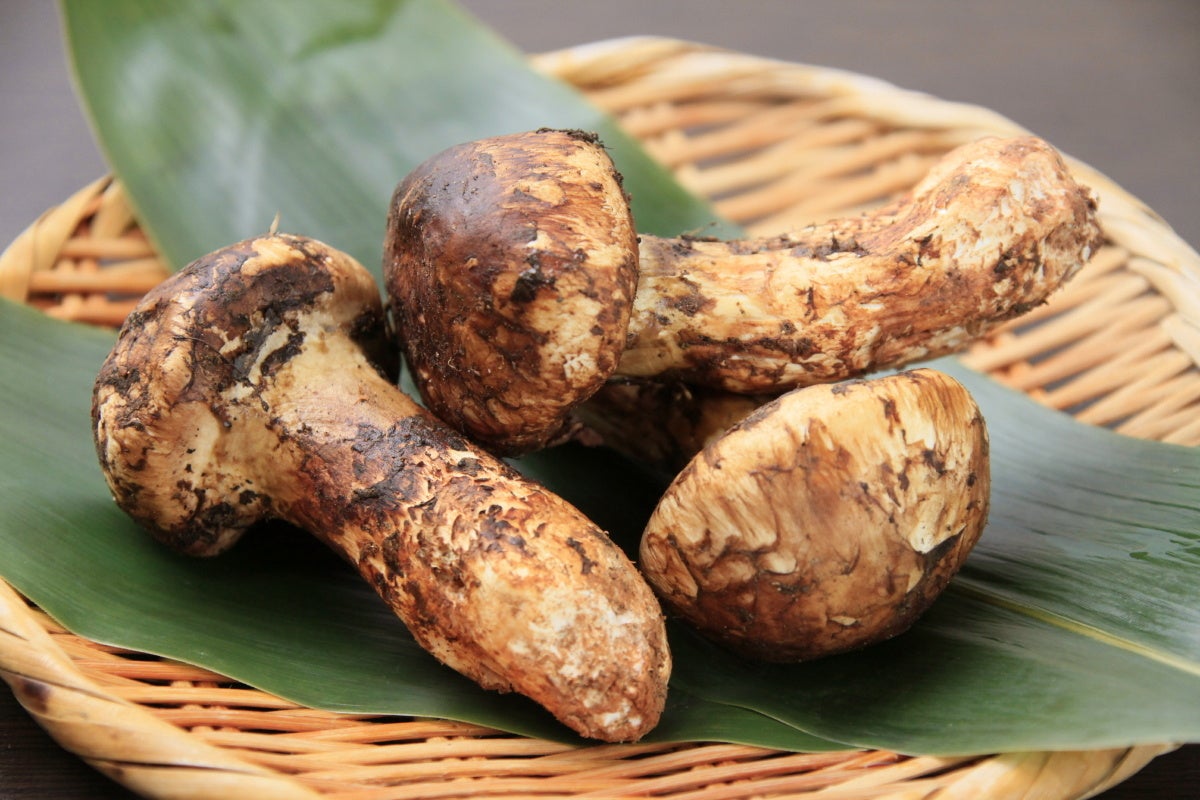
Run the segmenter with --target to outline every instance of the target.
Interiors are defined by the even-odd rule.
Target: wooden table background
[[[764,56],[849,69],[949,99],[992,107],[1104,172],[1156,210],[1191,244],[1200,248],[1200,3],[1195,0],[963,0],[795,0],[605,0],[593,4],[560,0],[460,0],[462,4],[525,52],[539,52],[622,35],[653,34],[704,42]],[[42,0],[0,0],[0,177],[0,242],[9,242],[38,215],[106,171],[74,96],[59,33],[56,4]],[[63,750],[34,723],[5,688],[0,688],[0,799],[129,798],[134,796]],[[1158,759],[1132,779],[1102,795],[1100,800],[1197,800],[1200,796],[1200,745],[1189,745]]]

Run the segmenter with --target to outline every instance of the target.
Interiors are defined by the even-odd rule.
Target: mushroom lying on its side
[[[488,689],[524,693],[583,736],[613,741],[638,739],[656,725],[663,708],[671,664],[661,609],[646,583],[620,549],[576,508],[468,442],[422,408],[380,373],[372,356],[384,351],[384,312],[375,279],[351,257],[312,239],[278,233],[238,243],[202,257],[147,294],[127,321],[96,380],[93,402],[94,435],[100,462],[117,504],[165,544],[190,555],[215,556],[259,520],[281,519],[308,530],[353,564],[431,654]]]
[[[667,605],[705,635],[748,657],[771,661],[808,660],[865,646],[904,632],[930,606],[962,564],[984,529],[989,505],[990,475],[987,434],[981,413],[966,389],[946,374],[924,369],[872,379],[797,389],[759,408],[699,453],[670,485],[647,525],[641,547],[641,567]]]
[[[1101,241],[1094,198],[1073,177],[1058,152],[1036,137],[987,138],[952,149],[908,194],[883,207],[773,237],[720,241],[638,235],[616,168],[596,136],[576,131],[543,130],[478,140],[447,149],[415,168],[397,186],[389,209],[383,268],[400,347],[424,401],[438,416],[498,454],[514,455],[544,447],[570,432],[574,411],[614,376],[680,381],[743,394],[778,394],[803,385],[835,382],[959,351],[1005,322],[1041,304],[1086,263]]]

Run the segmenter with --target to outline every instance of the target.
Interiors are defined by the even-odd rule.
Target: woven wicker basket
[[[1074,799],[1099,793],[1134,773],[1171,745],[1084,752],[1031,752],[967,758],[908,757],[877,750],[798,755],[730,744],[564,746],[453,722],[340,715],[301,707],[201,669],[97,644],[72,635],[0,581],[0,671],[24,706],[62,745],[116,780],[149,797],[355,798],[652,796],[703,799],[756,797]],[[610,112],[689,188],[713,199],[719,212],[756,233],[773,232],[876,205],[912,185],[942,152],[983,135],[1022,133],[1017,125],[987,110],[903,91],[880,81],[836,71],[773,61],[672,40],[636,38],[599,43],[534,58],[537,68],[568,81]],[[1093,169],[1074,163],[1078,178],[1097,193],[1108,244],[1054,301],[965,354],[966,361],[1053,407],[1130,435],[1193,445],[1200,441],[1200,258],[1148,209]],[[0,293],[64,318],[116,326],[139,296],[167,274],[132,216],[119,183],[104,178],[45,214],[0,256]]]

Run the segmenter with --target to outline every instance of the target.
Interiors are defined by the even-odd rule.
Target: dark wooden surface
[[[1194,0],[1008,0],[1001,2],[846,0],[724,0],[607,0],[601,3],[575,3],[558,0],[463,0],[462,4],[526,52],[550,50],[614,36],[656,34],[704,42],[781,59],[839,67],[881,77],[905,87],[994,108],[1099,169],[1149,204],[1195,247],[1200,243],[1200,4]],[[33,218],[106,170],[71,89],[54,4],[43,0],[0,0],[0,177],[0,242],[10,242]],[[29,717],[6,689],[0,686],[0,799],[134,798],[57,745]],[[1190,745],[1158,759],[1132,779],[1101,796],[1102,800],[1197,800],[1200,796],[1200,746]]]

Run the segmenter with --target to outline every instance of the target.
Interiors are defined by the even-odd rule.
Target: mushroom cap
[[[330,334],[344,335],[359,344],[379,365],[386,363],[387,343],[381,297],[371,274],[350,257],[310,238],[274,233],[234,244],[198,259],[146,294],[125,322],[95,381],[92,408],[95,443],[103,472],[118,505],[162,541],[177,550],[194,555],[213,555],[227,549],[250,525],[272,515],[272,476],[285,474],[296,455],[270,427],[273,377],[283,364],[321,346],[315,339]]]
[[[638,237],[618,172],[595,135],[574,131],[545,130],[490,138],[451,147],[420,165],[396,187],[388,217],[383,272],[401,348],[425,404],[441,418],[499,454],[513,455],[543,447],[562,432],[572,409],[593,394],[615,370],[624,346],[637,281]]]
[[[923,369],[872,379],[797,389],[760,408],[698,454],[667,489],[646,528],[641,547],[641,567],[666,604],[705,635],[748,657],[771,661],[807,660],[862,647],[904,632],[933,603],[969,554],[985,526],[989,505],[990,476],[987,433],[981,413],[966,388],[944,373]]]

